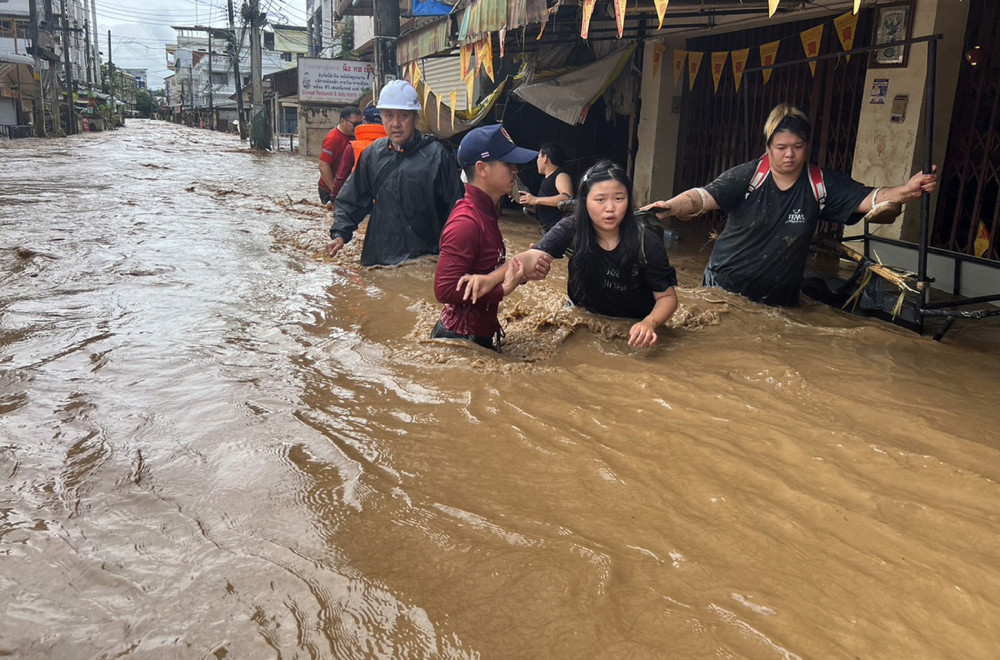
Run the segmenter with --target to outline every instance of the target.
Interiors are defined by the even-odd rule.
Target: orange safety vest
[[[387,137],[386,130],[382,124],[363,124],[356,127],[355,132],[355,139],[352,143],[352,147],[354,151],[355,161],[354,169],[356,169],[363,151],[378,139]]]

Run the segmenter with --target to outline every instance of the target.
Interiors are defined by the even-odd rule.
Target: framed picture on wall
[[[914,1],[909,1],[880,5],[875,8],[876,16],[874,45],[879,46],[885,44],[885,47],[872,52],[870,66],[875,68],[906,67],[908,57],[909,45],[898,46],[893,44],[910,38],[914,11]]]

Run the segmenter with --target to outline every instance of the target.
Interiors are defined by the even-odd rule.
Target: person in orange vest
[[[355,127],[355,138],[346,147],[340,162],[335,181],[335,185],[339,191],[347,179],[354,170],[362,152],[369,146],[379,139],[388,137],[382,122],[380,111],[373,105],[368,105],[363,114],[363,124]]]

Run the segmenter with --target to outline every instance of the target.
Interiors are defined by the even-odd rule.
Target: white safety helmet
[[[416,89],[408,82],[404,80],[398,79],[391,81],[385,85],[381,91],[376,107],[380,110],[391,109],[421,111],[421,106]]]

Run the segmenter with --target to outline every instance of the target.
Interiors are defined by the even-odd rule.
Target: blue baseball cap
[[[487,162],[497,160],[507,163],[520,164],[529,162],[537,157],[538,151],[517,147],[501,124],[495,125],[475,128],[463,138],[458,149],[457,155],[459,163],[462,168],[469,167],[479,161]]]
[[[374,106],[369,106],[364,110],[363,117],[364,122],[369,123],[381,123],[381,116],[380,112],[378,108]]]

